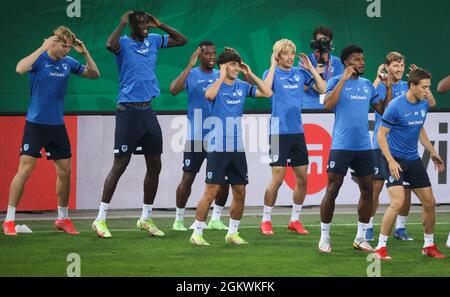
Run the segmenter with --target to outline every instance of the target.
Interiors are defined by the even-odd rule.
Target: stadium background
[[[155,15],[163,22],[177,29],[190,39],[185,47],[161,50],[158,56],[157,73],[161,88],[161,96],[152,104],[170,128],[174,114],[184,113],[186,106],[185,92],[174,98],[168,91],[170,82],[185,66],[191,54],[199,42],[206,39],[215,42],[219,52],[225,45],[236,48],[258,76],[269,66],[272,43],[281,38],[292,38],[301,52],[310,52],[309,44],[314,26],[321,24],[331,27],[335,33],[334,54],[338,56],[341,49],[351,43],[357,43],[365,49],[367,78],[373,79],[376,70],[388,51],[397,50],[405,54],[409,62],[425,67],[432,72],[434,91],[438,80],[446,76],[449,70],[447,61],[450,31],[448,14],[450,1],[381,0],[381,18],[368,18],[367,8],[371,3],[364,0],[287,1],[259,0],[247,1],[229,0],[144,1],[80,0],[81,17],[67,17],[67,7],[75,3],[63,0],[29,1],[22,0],[8,1],[1,2],[0,30],[4,41],[1,54],[0,129],[3,134],[0,140],[0,210],[5,210],[9,183],[16,170],[25,111],[29,100],[28,78],[14,73],[16,62],[35,50],[57,25],[67,25],[84,41],[98,65],[102,75],[99,80],[91,81],[74,77],[70,79],[65,110],[72,116],[66,118],[74,153],[71,208],[76,208],[79,201],[92,201],[86,207],[98,204],[102,182],[112,161],[112,133],[114,125],[113,113],[117,91],[117,72],[113,57],[104,47],[106,39],[119,22],[121,15],[127,10],[144,10]],[[56,207],[53,164],[40,160],[27,187],[20,210],[52,209]],[[174,196],[169,190],[174,188],[181,173],[181,152],[170,151],[171,147],[166,145],[160,188],[155,206],[168,207],[167,200],[174,204]],[[138,158],[134,158],[118,189],[116,196],[135,195],[135,202],[117,197],[115,207],[135,207],[140,199],[141,181],[144,170]],[[437,132],[443,124],[440,141],[447,146],[449,138],[447,114],[442,114],[429,129]],[[268,100],[247,99],[246,109],[249,114],[266,112],[270,106]],[[194,205],[202,188],[203,168],[189,202]],[[450,101],[435,92],[439,111],[449,111]],[[257,191],[262,185],[251,182],[248,189]],[[280,196],[286,196],[291,189],[284,185]],[[86,177],[88,172],[95,175],[98,183]],[[72,51],[71,55],[80,60],[80,55]],[[332,125],[332,118],[322,125]],[[266,175],[257,179],[265,183]],[[311,114],[311,122],[319,114]],[[163,129],[166,138],[171,133]],[[351,194],[353,190],[350,182],[348,190]],[[90,145],[98,149],[86,150]],[[180,159],[174,162],[173,155]],[[84,153],[77,153],[80,147]]]

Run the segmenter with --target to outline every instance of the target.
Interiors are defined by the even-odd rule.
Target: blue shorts
[[[386,160],[383,154],[382,153],[381,149],[375,149],[373,150],[374,160],[374,170],[375,170],[373,178],[379,180],[385,180],[388,178],[389,172],[389,168]]]
[[[400,158],[394,157],[394,158],[401,167],[403,171],[400,171],[400,179],[395,181],[395,178],[389,174],[386,183],[386,187],[399,186],[403,186],[410,189],[431,187],[431,184],[427,172],[420,158],[413,160],[408,160]]]
[[[162,132],[155,113],[149,105],[145,107],[135,107],[130,104],[118,104],[116,111],[115,140],[114,151],[114,156],[119,156],[135,154],[154,155],[158,155],[162,154]]]
[[[307,148],[305,138],[303,133],[296,134],[284,134],[270,135],[269,139],[270,149],[270,153],[269,151],[271,161],[270,166],[278,166],[285,167],[289,166],[294,167],[307,165],[309,164]]]
[[[240,185],[244,185],[248,184],[248,171],[245,152],[207,152],[207,163],[206,176],[205,183],[210,184],[221,184]]]
[[[331,150],[330,153],[327,168],[327,172],[332,173],[337,173],[341,174],[346,175],[348,168],[350,167],[352,171],[352,175],[357,176],[366,176],[374,174],[374,163],[373,150],[354,151],[346,150]]]
[[[65,125],[50,125],[38,124],[26,121],[24,131],[22,142],[20,155],[26,155],[41,159],[41,149],[45,147],[46,154],[48,160],[54,160],[67,159],[71,158],[71,147],[67,131]]]
[[[188,172],[193,172],[198,173],[203,163],[207,156],[207,153],[205,149],[205,142],[192,140],[187,140],[185,144],[185,150],[183,154],[183,171]]]

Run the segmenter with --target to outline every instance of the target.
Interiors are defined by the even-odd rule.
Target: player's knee
[[[337,196],[338,193],[341,186],[342,186],[342,182],[334,181],[332,181],[328,183],[327,190],[332,196]]]
[[[71,167],[69,162],[69,165],[65,166],[62,166],[58,167],[57,172],[57,174],[59,178],[63,178],[70,177],[71,173]]]
[[[435,208],[435,204],[436,204],[434,196],[432,196],[428,199],[424,199],[426,200],[422,201],[422,205],[425,210],[433,210]]]
[[[306,186],[307,182],[307,175],[301,175],[296,177],[296,183],[298,187],[302,187]]]
[[[34,166],[31,164],[23,164],[25,165],[21,165],[18,170],[17,175],[22,178],[27,179],[31,174],[33,170]]]

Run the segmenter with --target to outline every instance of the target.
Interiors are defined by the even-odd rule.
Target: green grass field
[[[163,238],[154,238],[135,228],[136,219],[109,219],[108,224],[113,235],[111,239],[99,239],[90,228],[91,220],[77,220],[76,225],[81,234],[76,237],[53,231],[51,221],[28,221],[24,222],[33,230],[34,234],[20,234],[16,237],[7,237],[0,234],[0,276],[66,276],[66,268],[70,264],[66,259],[69,253],[78,253],[81,258],[81,276],[252,276],[256,277],[271,276],[366,276],[367,263],[367,254],[352,250],[352,244],[356,231],[356,215],[345,215],[341,214],[334,217],[331,231],[333,252],[329,254],[320,254],[317,250],[317,243],[320,236],[319,215],[303,215],[302,221],[310,231],[310,235],[301,236],[287,230],[288,216],[273,216],[273,220],[275,235],[271,237],[263,236],[259,233],[260,216],[245,217],[241,223],[240,233],[250,244],[246,246],[233,246],[225,243],[224,239],[226,231],[205,230],[205,239],[212,245],[208,247],[191,246],[189,242],[190,232],[178,232],[170,230],[172,218],[158,218],[154,221],[167,235]],[[423,233],[419,214],[411,214],[408,227],[409,232],[416,240],[407,242],[390,239],[388,245],[393,261],[381,264],[381,276],[450,276],[450,259],[432,259],[421,256],[420,252],[423,242]],[[435,240],[442,252],[450,256],[450,250],[443,247],[450,229],[450,213],[438,213]],[[375,225],[376,237],[378,237],[379,225]],[[377,224],[382,219],[380,215],[376,217]],[[191,223],[194,218],[187,218],[186,223]]]

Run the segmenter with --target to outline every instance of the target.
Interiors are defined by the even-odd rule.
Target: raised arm
[[[167,47],[176,47],[185,45],[187,42],[187,38],[183,35],[174,29],[170,27],[163,23],[161,23],[159,19],[152,15],[148,13],[146,13],[149,19],[149,26],[153,28],[158,28],[164,31],[169,34],[168,42]]]
[[[106,44],[106,48],[110,51],[114,53],[116,53],[120,50],[120,46],[119,39],[121,35],[123,30],[127,24],[129,16],[132,12],[133,11],[127,11],[121,18],[119,25],[111,34],[108,38]]]
[[[344,72],[341,78],[334,89],[328,94],[326,96],[324,100],[324,107],[330,110],[331,110],[335,107],[339,100],[342,89],[346,81],[356,72],[353,66],[350,66],[345,68]]]
[[[438,84],[437,91],[441,94],[443,94],[449,91],[450,89],[450,75],[440,81]]]
[[[198,57],[202,48],[198,47],[191,56],[191,57],[188,64],[184,70],[180,73],[178,77],[173,80],[170,85],[170,91],[173,96],[175,96],[181,92],[185,87],[185,83],[188,76],[192,68],[196,65]]]
[[[271,87],[270,87],[263,81],[252,72],[250,67],[246,64],[242,62],[241,62],[240,66],[243,73],[246,75],[257,85],[257,89],[255,95],[256,97],[260,97],[267,98],[271,97],[273,93]]]
[[[85,69],[81,75],[83,77],[92,79],[96,79],[100,77],[100,73],[98,68],[96,64],[85,45],[81,40],[77,39],[76,40],[76,44],[73,45],[73,47],[76,51],[84,56],[86,62],[86,66]]]
[[[29,55],[19,61],[16,66],[16,72],[19,74],[23,74],[30,71],[32,67],[33,63],[34,64],[41,54],[48,50],[54,43],[58,41],[58,39],[56,36],[52,36],[44,40],[43,44],[39,48]]]
[[[272,89],[275,72],[276,67],[278,63],[277,60],[278,53],[273,53],[271,56],[271,65],[267,74],[266,78],[264,79],[264,83],[271,89]]]
[[[205,98],[211,101],[215,100],[215,99],[222,84],[226,76],[226,72],[227,66],[226,64],[221,64],[220,67],[220,75],[219,79],[210,86],[205,93]]]
[[[326,92],[326,83],[324,79],[322,78],[318,72],[313,66],[309,58],[306,54],[300,52],[299,57],[302,61],[301,65],[311,73],[315,81],[315,84],[313,85],[313,89],[317,91],[318,93],[323,94]]]

